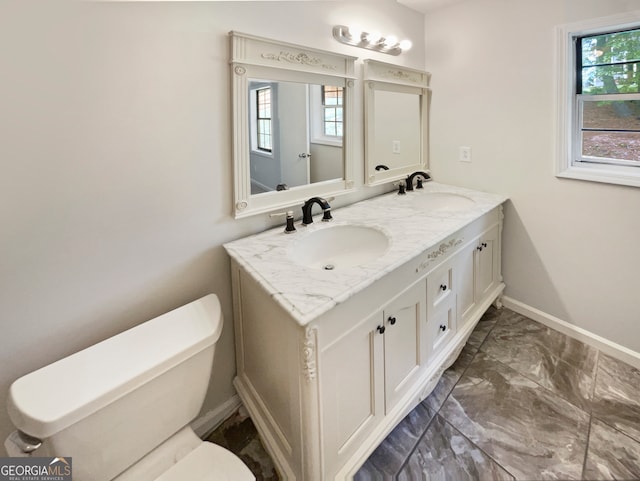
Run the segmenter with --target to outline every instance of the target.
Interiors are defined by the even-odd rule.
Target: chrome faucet
[[[406,180],[406,191],[414,191],[413,181],[415,177],[420,176],[424,177],[424,181],[428,181],[432,179],[429,174],[425,172],[421,171],[416,171],[408,176]],[[418,178],[418,184],[416,188],[422,188],[422,179]]]
[[[332,220],[331,212],[331,208],[328,202],[324,198],[318,197],[312,197],[304,203],[302,208],[303,216],[302,224],[307,225],[313,223],[312,212],[312,207],[314,203],[318,203],[321,207],[323,211],[323,216],[322,221],[326,222]]]

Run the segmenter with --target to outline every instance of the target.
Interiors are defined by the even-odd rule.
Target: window
[[[560,28],[560,42],[559,129],[558,176],[603,182],[640,186],[640,12],[636,15],[625,15],[626,23],[622,24],[618,19],[606,19]],[[636,23],[628,23],[631,17]]]
[[[271,87],[257,89],[256,91],[257,119],[257,147],[259,151],[272,152],[272,120]]]
[[[323,120],[323,129],[324,135],[334,137],[342,137],[343,133],[343,87],[327,86],[322,85],[322,92]]]

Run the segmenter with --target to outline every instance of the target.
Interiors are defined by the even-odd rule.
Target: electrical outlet
[[[465,146],[460,146],[459,149],[459,161],[462,162],[469,162],[469,164],[472,160],[471,149],[471,147]]]
[[[400,154],[401,153],[400,142],[401,141],[395,140],[393,141],[392,142],[392,153],[396,154]]]

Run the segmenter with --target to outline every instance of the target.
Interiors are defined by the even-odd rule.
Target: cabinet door
[[[490,293],[497,285],[499,281],[499,273],[498,258],[500,245],[499,244],[499,226],[497,225],[480,237],[477,252],[476,294],[477,299],[482,299]]]
[[[458,322],[458,327],[463,327],[466,323],[475,309],[477,302],[475,283],[477,266],[477,249],[477,240],[462,249],[456,256],[456,282]]]
[[[384,391],[383,334],[377,329],[382,326],[380,310],[354,326],[320,351],[319,372],[324,432],[323,434],[327,466],[337,465],[355,449],[360,445],[384,414]]]
[[[385,412],[389,412],[397,402],[413,385],[414,379],[418,376],[422,358],[421,349],[423,330],[426,326],[425,291],[425,282],[420,282],[397,298],[384,309],[384,361],[385,383]]]

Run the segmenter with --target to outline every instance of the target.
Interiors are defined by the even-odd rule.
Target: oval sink
[[[432,193],[424,193],[411,199],[412,206],[417,209],[423,210],[438,211],[438,212],[451,211],[450,212],[463,210],[468,208],[475,204],[475,201],[468,197],[458,194],[442,192],[434,192]]]
[[[365,226],[349,225],[338,225],[314,231],[300,238],[295,244],[290,247],[288,254],[290,259],[296,263],[307,267],[330,270],[361,265],[384,255],[389,246],[389,240],[385,233],[377,229]]]

